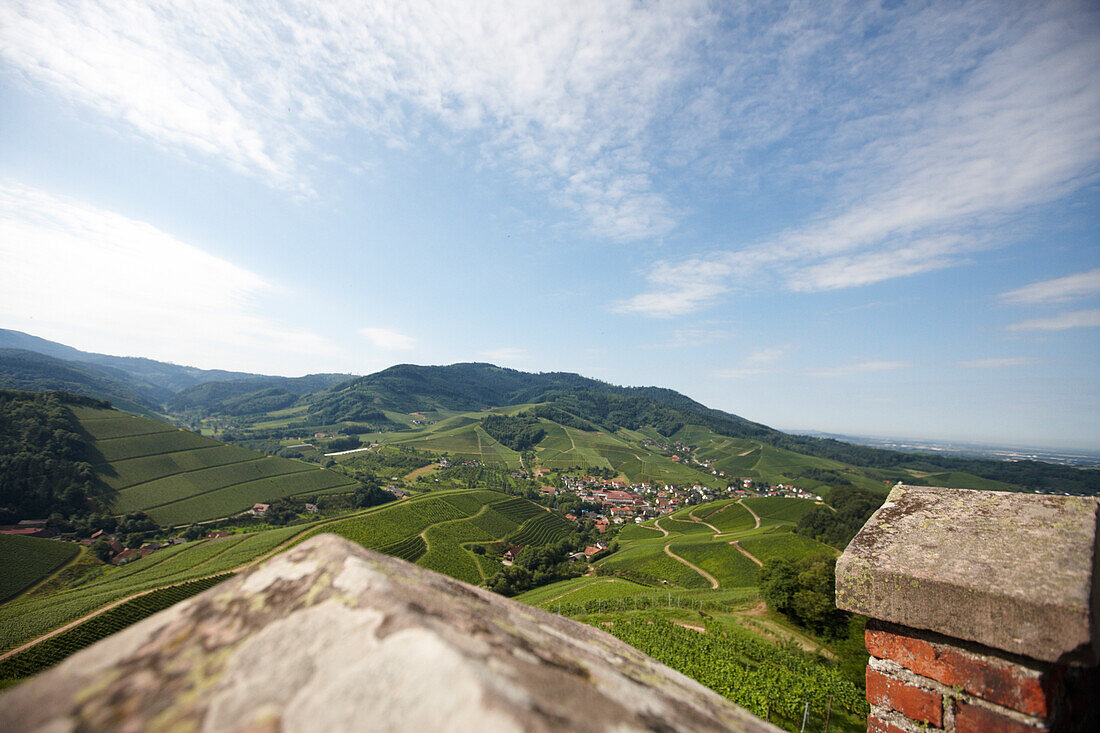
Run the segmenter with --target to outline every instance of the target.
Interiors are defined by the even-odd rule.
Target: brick
[[[1037,733],[1050,729],[1045,726],[1038,727],[1025,724],[1008,716],[990,709],[969,703],[960,701],[956,706],[955,715],[955,725],[957,733]]]
[[[891,660],[916,673],[952,687],[958,687],[982,699],[1031,715],[1047,718],[1052,710],[1053,692],[1059,675],[1054,671],[1041,672],[1006,660],[976,655],[949,645],[922,640],[869,625],[865,634],[865,641],[868,652],[875,657]]]
[[[940,727],[942,723],[943,712],[942,697],[939,693],[929,691],[908,685],[902,681],[886,675],[868,667],[866,673],[867,700],[872,704],[900,712],[908,718]]]
[[[881,719],[870,713],[867,720],[867,733],[906,733],[906,731],[891,723]]]

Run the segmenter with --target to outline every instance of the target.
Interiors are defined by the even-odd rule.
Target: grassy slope
[[[119,567],[103,566],[92,568],[66,587],[36,591],[0,606],[0,650],[10,648],[126,596],[152,588],[225,572],[241,565],[271,550],[303,529],[301,526],[184,544],[158,551],[148,557]]]
[[[51,540],[12,535],[0,534],[0,567],[3,571],[0,575],[0,603],[13,597],[51,574],[75,557],[81,549],[79,545]]]
[[[418,545],[412,538],[423,537],[425,551],[415,557],[417,564],[477,585],[497,569],[493,561],[473,554],[466,546],[499,539],[519,530],[520,543],[542,543],[561,538],[572,529],[572,525],[558,515],[549,513],[528,500],[493,491],[477,490],[435,493],[383,508],[368,515],[335,522],[317,530],[337,534],[369,548],[408,558],[402,553]]]
[[[109,410],[75,407],[73,411],[87,434],[97,460],[95,467],[97,474],[113,495],[112,508],[117,514],[143,510],[164,527],[222,517],[245,510],[254,503],[292,495],[317,493],[353,487],[355,483],[343,475],[300,462],[269,456],[219,442],[158,421]]]

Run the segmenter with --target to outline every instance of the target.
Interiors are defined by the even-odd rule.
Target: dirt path
[[[662,533],[664,537],[669,537],[670,533],[659,525],[660,518],[654,519],[654,527]]]
[[[664,546],[664,552],[673,559],[688,567],[710,582],[712,590],[717,590],[719,586],[718,580],[704,570],[682,558],[671,551],[669,543]]]
[[[738,540],[732,540],[729,544],[733,546],[748,558],[759,566],[763,567],[763,563],[757,558],[747,551],[747,550],[740,546]]]
[[[720,529],[713,525],[700,518],[696,517],[694,513],[695,510],[692,510],[688,515],[691,520],[698,523],[702,524],[714,530],[716,537],[723,533]]]
[[[143,590],[112,602],[64,625],[0,654],[0,662],[8,658],[75,627],[122,604],[161,589],[177,586],[192,582],[240,572],[268,559],[293,544],[304,534],[326,525],[376,511],[384,507],[391,507],[408,499],[401,499],[376,507],[372,507],[359,513],[347,514],[304,527],[302,531],[289,538],[271,550],[237,567],[202,576]]]
[[[761,521],[760,517],[746,504],[743,501],[743,499],[739,499],[736,503],[742,506],[754,517],[755,523],[754,529],[758,529],[760,527]]]

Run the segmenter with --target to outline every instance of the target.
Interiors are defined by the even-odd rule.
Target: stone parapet
[[[0,720],[5,730],[406,731],[602,731],[653,730],[769,732],[780,731],[719,695],[598,629],[525,605],[329,535],[321,535],[100,642],[0,696]]]
[[[867,672],[867,694],[871,709],[868,731],[998,731],[1026,733],[1053,730],[1082,731],[1100,729],[1098,652],[1097,530],[1100,505],[1096,498],[1027,495],[898,485],[837,561],[837,607],[870,617],[864,639],[870,656]]]

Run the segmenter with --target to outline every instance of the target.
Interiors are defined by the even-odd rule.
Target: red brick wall
[[[873,709],[868,720],[868,733],[909,733],[913,731],[942,730],[958,733],[1033,733],[1050,730],[1057,721],[1059,729],[1072,729],[1068,721],[1059,719],[1059,704],[1061,700],[1064,667],[1002,656],[991,650],[976,651],[972,645],[872,620],[868,623],[865,640],[871,657],[867,670],[867,698]]]

